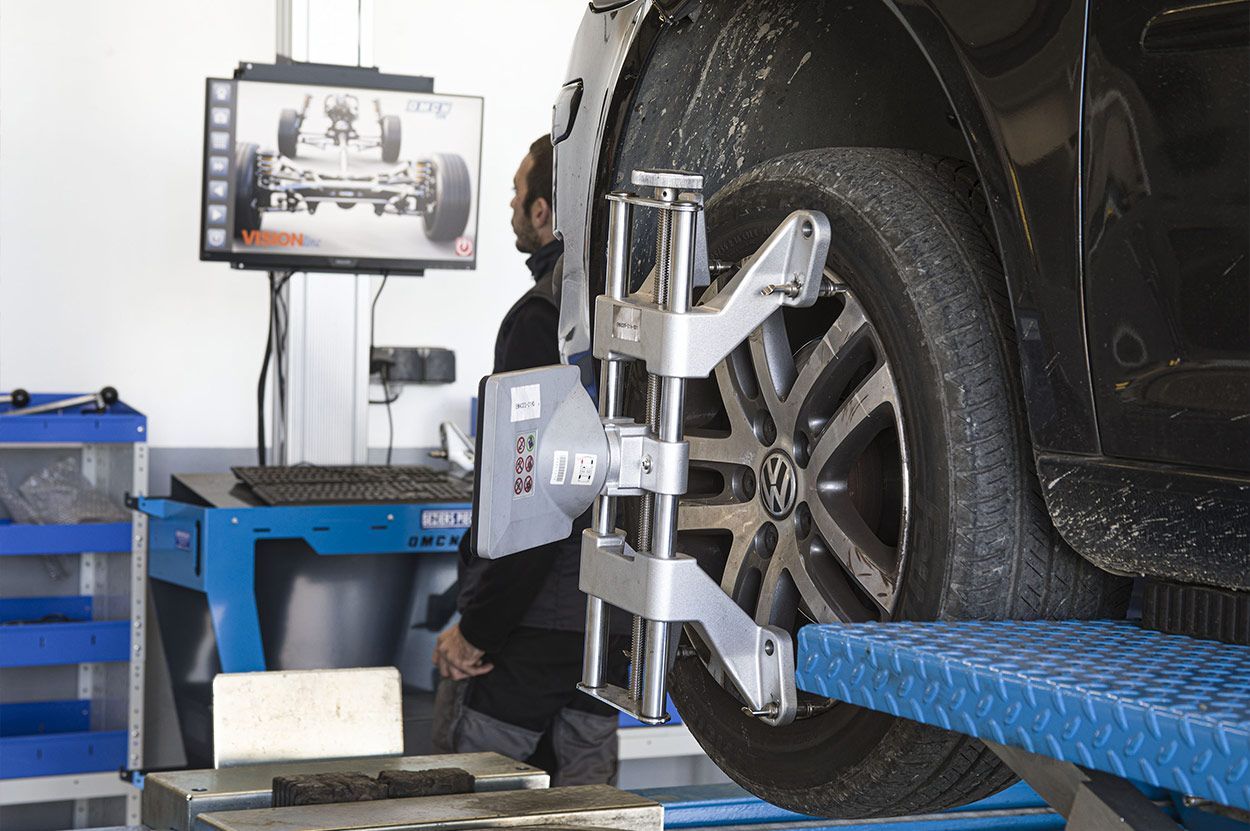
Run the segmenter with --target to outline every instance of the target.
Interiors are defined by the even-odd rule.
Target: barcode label
[[[567,474],[569,454],[567,451],[556,451],[553,455],[553,467],[550,484],[555,485],[561,485],[565,484]]]

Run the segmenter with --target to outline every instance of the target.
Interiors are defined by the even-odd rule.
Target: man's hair
[[[553,148],[550,135],[544,134],[534,141],[529,148],[529,155],[533,160],[533,167],[529,170],[526,182],[526,194],[523,205],[527,214],[534,202],[541,197],[551,206],[552,202],[553,174]]]

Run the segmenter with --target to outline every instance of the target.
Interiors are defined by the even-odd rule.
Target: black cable
[[[275,272],[269,272],[268,277],[270,288],[270,296],[268,324],[265,342],[265,349],[258,381],[257,394],[257,442],[258,464],[263,467],[267,465],[266,454],[264,406],[265,392],[269,367],[273,346],[273,335],[276,311],[276,305],[273,299],[273,287],[275,283]]]
[[[389,396],[388,387],[388,370],[384,364],[381,371],[388,425],[388,439],[386,457],[386,465],[390,466],[392,462],[392,454],[394,434],[391,404],[394,399]]]
[[[278,305],[279,312],[276,317],[275,348],[277,371],[278,395],[278,404],[282,425],[285,432],[286,377],[285,372],[285,342],[287,334],[289,319],[288,307],[281,292],[294,273],[293,269],[287,272],[277,283],[274,289],[273,296]]]
[[[384,399],[369,399],[369,404],[376,405],[388,405],[396,401],[401,397],[403,390],[402,385],[393,395],[389,394],[389,390],[384,390]]]
[[[370,331],[370,347],[371,353],[374,346],[374,337],[377,305],[380,297],[387,284],[389,277],[389,272],[385,272],[382,277],[382,281],[379,288],[375,294],[371,304]]]
[[[269,272],[269,314],[265,350],[258,381],[257,398],[257,444],[258,462],[260,466],[267,466],[267,461],[264,408],[265,404],[265,394],[271,360],[275,355],[276,346],[277,377],[280,409],[276,417],[285,418],[285,376],[282,351],[286,324],[286,303],[280,296],[281,289],[295,272],[289,270],[279,279],[276,272]],[[281,306],[281,320],[278,314]]]
[[[380,374],[383,391],[383,400],[379,401],[370,400],[369,404],[384,404],[386,408],[388,424],[388,438],[386,458],[386,464],[390,467],[392,458],[394,434],[391,404],[399,397],[398,393],[392,396],[389,387],[387,367],[383,365],[380,370]],[[377,305],[389,278],[389,273],[383,273],[382,281],[371,302],[370,327],[370,362],[372,362],[375,341],[374,337]]]

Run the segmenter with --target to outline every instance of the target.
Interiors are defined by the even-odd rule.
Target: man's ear
[[[532,225],[536,230],[541,229],[550,225],[552,221],[552,213],[550,203],[544,197],[539,197],[532,202],[529,211],[529,218]]]

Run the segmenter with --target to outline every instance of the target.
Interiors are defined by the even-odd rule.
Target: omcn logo
[[[304,247],[304,233],[280,232],[261,230],[242,230],[241,235],[243,243],[248,246],[273,247]]]

